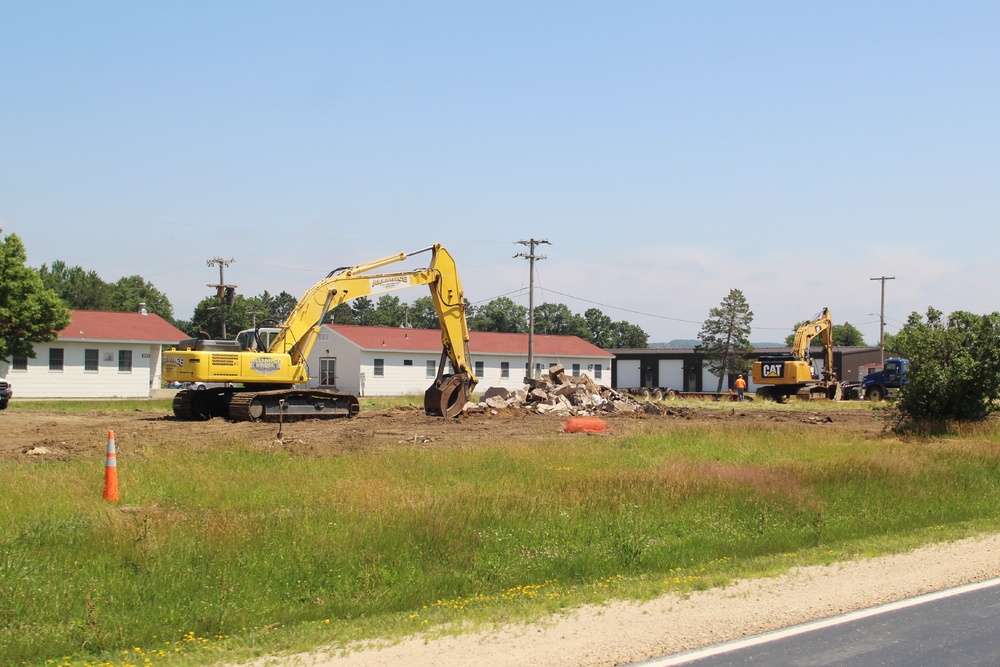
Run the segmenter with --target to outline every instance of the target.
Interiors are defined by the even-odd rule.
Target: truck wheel
[[[658,389],[655,389],[652,395],[653,400],[657,401],[661,401],[663,398],[663,394],[662,390]]]
[[[651,394],[649,389],[644,388],[641,393],[643,400],[649,401],[651,397]]]
[[[885,391],[882,387],[877,386],[870,388],[867,394],[870,401],[879,402],[885,399]]]
[[[665,395],[666,399],[672,401],[677,399],[677,393],[672,389],[668,389]]]

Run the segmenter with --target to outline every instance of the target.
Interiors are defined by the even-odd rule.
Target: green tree
[[[349,305],[354,315],[354,323],[359,325],[370,326],[375,324],[374,318],[375,312],[375,307],[370,298],[366,296],[362,296],[350,302]]]
[[[151,284],[138,275],[120,278],[115,284],[109,286],[108,310],[122,312],[137,311],[140,303],[145,303],[147,311],[157,314],[169,322],[173,322],[173,308],[168,298]]]
[[[832,329],[832,337],[834,345],[847,347],[854,346],[865,346],[866,344],[862,333],[855,327],[846,321],[843,325],[834,325]]]
[[[402,326],[407,315],[406,310],[398,297],[391,294],[383,294],[379,298],[375,306],[372,319],[373,326],[396,327]]]
[[[517,304],[507,297],[500,297],[482,305],[468,320],[469,329],[480,331],[515,333],[527,333],[527,319],[528,309]]]
[[[191,327],[183,330],[191,336],[205,335],[216,339],[221,337],[221,321],[220,300],[215,296],[204,298],[195,306],[189,326]]]
[[[113,310],[111,304],[112,288],[94,271],[86,271],[78,266],[69,267],[65,262],[56,259],[49,268],[43,264],[39,271],[43,284],[49,289],[55,292],[68,308],[86,310]]]
[[[266,289],[258,298],[267,316],[258,319],[268,319],[278,323],[283,322],[297,305],[298,299],[284,290],[275,296],[270,295]]]
[[[708,370],[719,377],[717,391],[722,391],[723,383],[728,375],[738,373],[747,374],[751,365],[748,355],[753,349],[749,342],[753,314],[743,293],[737,289],[732,289],[718,307],[710,309],[709,317],[703,324],[699,335],[700,345],[694,348],[705,355]]]
[[[333,308],[328,314],[325,321],[333,324],[356,324],[355,313],[350,303],[343,303]]]
[[[977,315],[962,311],[953,312],[944,322],[939,311],[929,307],[926,321],[916,313],[911,314],[908,322],[893,339],[895,352],[910,362],[909,370],[897,404],[901,416],[915,422],[968,421],[983,421],[1000,408],[996,403],[1000,396],[1000,313]]]
[[[35,358],[34,344],[56,340],[59,331],[70,325],[70,313],[56,292],[45,285],[39,271],[26,266],[26,251],[18,235],[12,234],[0,241],[0,358],[9,362],[12,356]]]
[[[607,316],[599,308],[590,308],[585,311],[583,315],[587,328],[590,331],[591,337],[588,341],[603,349],[608,349],[613,347],[612,343],[615,338],[613,328],[614,323],[611,317]]]
[[[535,308],[534,319],[534,329],[536,333],[555,335],[573,335],[588,341],[591,337],[591,333],[583,316],[573,314],[565,304],[555,304],[545,303]]]
[[[862,332],[846,321],[843,325],[833,325],[832,330],[832,338],[834,346],[866,346]],[[794,343],[795,336],[798,329],[808,322],[804,321],[796,324],[793,332],[786,337],[785,342],[786,346],[791,347]],[[810,347],[820,347],[822,344],[822,339],[820,335],[812,339]]]
[[[613,322],[610,333],[612,348],[648,348],[648,334],[638,326],[624,321]]]
[[[623,321],[615,321],[597,308],[590,308],[585,311],[582,318],[585,326],[584,334],[589,333],[589,336],[580,336],[586,340],[603,349],[628,348],[646,348],[648,344],[648,334],[636,325]]]
[[[432,329],[440,329],[440,322],[433,303],[433,299],[430,295],[416,298],[407,310],[407,319],[410,325],[415,328]]]

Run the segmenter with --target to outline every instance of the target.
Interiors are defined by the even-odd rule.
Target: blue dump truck
[[[865,399],[878,401],[886,398],[896,392],[906,381],[909,361],[901,358],[890,358],[885,361],[884,368],[880,371],[870,373],[862,380],[861,389],[861,396]]]
[[[883,364],[868,364],[861,366],[858,370],[859,381],[841,382],[842,395],[845,400],[852,400],[865,399],[877,401],[885,399],[895,393],[906,381],[909,361],[901,358],[888,358]]]

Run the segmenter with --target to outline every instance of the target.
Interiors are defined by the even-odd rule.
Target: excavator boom
[[[353,299],[419,285],[428,285],[441,326],[443,356],[450,360],[455,374],[445,376],[443,359],[434,383],[424,395],[427,414],[456,416],[464,406],[478,380],[471,367],[465,300],[454,259],[439,243],[417,251],[392,255],[367,263],[335,270],[307,290],[271,340],[265,351],[243,350],[236,341],[185,340],[164,355],[163,376],[166,381],[242,384],[241,388],[225,387],[206,392],[180,391],[174,401],[174,415],[187,419],[220,416],[238,420],[276,419],[283,415],[352,416],[358,412],[358,399],[350,394],[294,387],[308,382],[307,360],[330,310]],[[428,251],[432,255],[428,267],[416,270],[380,273],[375,270]]]

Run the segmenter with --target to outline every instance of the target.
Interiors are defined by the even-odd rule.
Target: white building
[[[440,330],[328,324],[324,326],[308,360],[311,387],[335,387],[339,390],[361,396],[400,395],[422,394],[432,383],[436,376],[443,346]],[[479,379],[478,390],[494,386],[516,389],[523,387],[527,369],[528,335],[470,331],[470,353],[474,372]],[[562,364],[570,375],[588,375],[598,384],[610,385],[611,354],[575,336],[553,336],[535,334],[533,348],[536,376],[551,365]]]
[[[18,398],[150,398],[161,386],[161,351],[163,345],[176,344],[188,336],[157,315],[138,312],[116,312],[73,310],[71,324],[60,332],[56,341],[34,345],[35,358],[13,357],[9,364],[3,364],[4,376],[13,385],[15,402]]]

